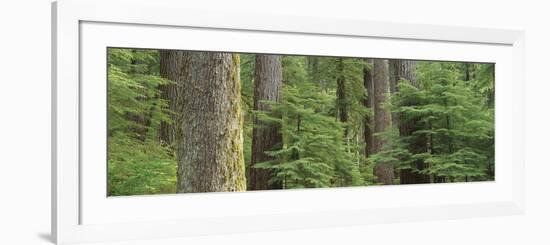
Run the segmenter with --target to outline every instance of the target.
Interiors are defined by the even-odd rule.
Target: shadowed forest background
[[[112,196],[152,194],[211,192],[406,184],[487,181],[494,180],[494,64],[357,58],[252,54],[108,48],[108,194]]]

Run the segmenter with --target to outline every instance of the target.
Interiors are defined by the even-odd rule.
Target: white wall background
[[[226,8],[244,11],[253,10],[268,13],[345,18],[382,20],[404,22],[502,28],[518,28],[526,30],[527,56],[527,157],[527,214],[522,216],[504,217],[368,226],[346,227],[306,230],[281,231],[163,240],[167,244],[342,244],[350,243],[365,244],[461,244],[550,244],[548,229],[550,225],[550,162],[548,157],[550,135],[547,129],[549,119],[550,77],[547,71],[550,40],[550,15],[544,1],[493,1],[467,0],[447,1],[403,0],[353,1],[349,0],[329,1],[294,1],[290,0],[252,1],[217,1],[188,1],[191,8]],[[2,2],[0,9],[0,192],[0,244],[49,244],[50,218],[50,0],[12,0]],[[158,240],[114,244],[161,244]]]

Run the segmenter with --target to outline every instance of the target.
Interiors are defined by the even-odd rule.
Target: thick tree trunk
[[[390,92],[389,79],[389,69],[387,60],[376,59],[374,60],[373,71],[374,97],[374,132],[375,134],[383,132],[391,126],[391,115],[387,107],[384,105],[388,98]],[[394,175],[393,166],[391,163],[383,162],[385,163],[378,163],[374,168],[374,174],[378,177],[378,181],[386,185],[393,184]],[[374,151],[378,153],[386,142],[379,136],[374,135]]]
[[[178,89],[177,112],[176,125],[177,129],[176,142],[176,151],[178,160],[177,193],[201,192],[242,191],[246,189],[245,171],[243,155],[243,145],[239,64],[239,56],[235,54],[215,52],[188,52],[182,65],[182,84]]]
[[[371,114],[366,116],[364,122],[364,140],[366,144],[365,152],[365,156],[368,157],[375,153],[374,138],[374,103],[374,95],[373,72],[373,59],[365,59],[366,64],[363,70],[364,86],[367,92],[367,96],[363,101],[363,105],[367,108],[371,110]]]
[[[250,188],[253,190],[282,189],[281,183],[276,183],[268,184],[273,174],[271,170],[254,168],[254,164],[266,161],[273,160],[273,158],[264,153],[267,151],[272,150],[282,146],[282,136],[279,126],[265,124],[256,118],[254,118],[254,123],[252,143],[252,151],[251,164],[252,168],[249,168]],[[256,55],[254,86],[254,110],[261,111],[270,111],[270,106],[262,101],[272,101],[276,102],[280,101],[282,85],[282,67],[281,56],[277,55]]]
[[[414,86],[418,87],[419,85],[416,78],[416,61],[412,60],[407,60],[393,59],[389,60],[390,72],[391,70],[390,77],[390,89],[392,93],[398,91],[398,84],[400,80],[406,80]]]
[[[171,145],[175,142],[175,122],[176,118],[174,113],[176,110],[176,100],[178,96],[177,87],[181,85],[184,73],[183,66],[186,56],[186,51],[168,50],[160,50],[160,75],[164,78],[170,80],[172,83],[159,86],[161,98],[165,100],[168,104],[169,116],[172,121],[162,121],[159,126],[158,137],[159,141],[164,144]]]

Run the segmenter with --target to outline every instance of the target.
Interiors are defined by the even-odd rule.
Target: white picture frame
[[[364,224],[521,214],[524,210],[524,118],[523,78],[524,36],[522,31],[459,27],[289,16],[263,15],[255,13],[234,13],[215,11],[186,10],[185,3],[171,0],[140,0],[126,1],[92,0],[60,0],[52,4],[52,222],[52,237],[57,244],[83,242],[162,238],[196,235]],[[109,46],[128,47],[263,52],[294,54],[317,54],[366,57],[496,62],[496,178],[495,182],[344,188],[263,192],[172,195],[108,198],[105,194],[105,141],[97,132],[105,132],[105,50]],[[174,42],[167,38],[154,38],[163,35],[174,37],[192,37],[185,43]],[[209,37],[224,38],[229,41],[222,46],[206,41]],[[177,212],[182,206],[194,212]],[[362,50],[366,43],[377,49]],[[296,205],[284,205],[291,200]],[[497,108],[508,108],[505,112]]]

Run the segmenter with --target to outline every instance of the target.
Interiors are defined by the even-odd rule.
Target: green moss
[[[237,82],[239,86],[239,90],[237,91],[240,91],[240,80],[239,76],[240,70],[239,72],[240,64],[240,56],[241,55],[233,53],[232,56],[233,65],[231,71],[231,78],[232,80]]]
[[[233,93],[235,94],[235,99],[232,103],[234,116],[239,124],[238,128],[231,130],[231,135],[229,136],[231,140],[227,155],[232,156],[236,153],[236,159],[231,159],[233,160],[229,165],[229,172],[225,179],[226,186],[229,186],[236,191],[246,191],[246,186],[245,167],[243,149],[243,139],[242,134],[243,122],[241,106],[240,99],[241,101],[241,89],[239,69],[240,65],[240,58],[239,54],[232,54],[233,65],[231,69],[231,79],[235,84]]]

